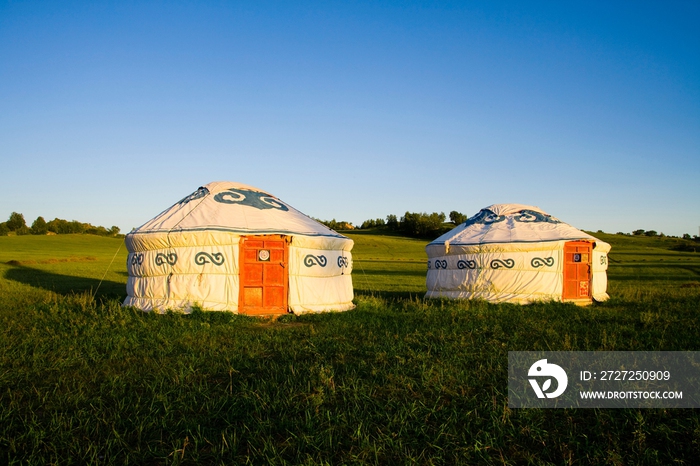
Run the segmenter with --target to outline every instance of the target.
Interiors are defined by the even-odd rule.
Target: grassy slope
[[[35,288],[65,294],[71,292],[77,293],[95,291],[99,288],[99,296],[110,298],[125,297],[126,269],[127,252],[122,239],[101,237],[92,235],[57,235],[55,236],[16,236],[0,237],[0,275],[10,280],[15,288],[20,285],[30,285]],[[5,288],[10,284],[4,283]]]
[[[5,277],[13,268],[12,279],[62,293],[95,289],[104,274],[99,296],[123,297],[126,280],[125,262],[127,253],[122,240],[89,235],[63,235],[59,236],[26,236],[0,237],[0,271]],[[385,234],[381,231],[343,232],[355,241],[353,252],[355,269],[353,274],[355,290],[360,294],[378,294],[384,296],[422,295],[425,291],[426,254],[425,247],[429,241]],[[599,238],[611,244],[609,276],[611,294],[624,293],[628,287],[639,289],[651,285],[673,289],[691,283],[700,281],[700,253],[674,251],[669,249],[678,241],[672,238],[616,235],[593,233]],[[19,262],[19,266],[7,264],[13,261]],[[25,269],[24,275],[15,269]]]
[[[356,242],[353,248],[353,283],[356,292],[363,295],[371,294],[396,297],[414,295],[422,296],[425,292],[425,279],[427,258],[425,247],[428,241],[383,234],[371,230],[367,232],[343,232]]]
[[[700,253],[674,251],[670,249],[678,240],[666,237],[629,236],[600,233],[590,233],[612,245],[608,275],[610,295],[619,297],[630,295],[676,292],[680,287],[700,284]],[[353,274],[355,290],[361,294],[374,293],[383,296],[404,296],[413,295],[422,296],[425,292],[426,255],[425,247],[430,241],[385,235],[381,232],[369,230],[364,232],[342,232],[356,242],[353,251],[355,266]]]
[[[677,244],[678,240],[670,238],[616,235],[591,233],[597,237],[611,244],[610,263],[608,276],[610,281],[610,295],[616,295],[640,292],[647,292],[651,289],[658,288],[672,292],[683,286],[687,286],[700,283],[700,253],[672,251],[670,248]]]
[[[225,464],[250,462],[256,464],[456,464],[490,463],[499,464],[692,464],[700,455],[700,417],[695,410],[511,410],[506,406],[508,350],[700,350],[700,289],[687,285],[697,283],[700,254],[668,252],[666,240],[598,235],[613,245],[610,302],[585,308],[559,304],[522,306],[440,301],[423,302],[426,241],[362,233],[353,235],[358,309],[345,313],[290,317],[272,323],[221,313],[153,315],[119,307],[112,293],[124,293],[125,250],[121,249],[108,274],[109,288],[100,287],[98,304],[87,294],[70,293],[93,289],[119,247],[118,240],[86,236],[0,238],[0,289],[3,305],[0,309],[0,463],[45,464]],[[82,257],[96,260],[51,261]]]

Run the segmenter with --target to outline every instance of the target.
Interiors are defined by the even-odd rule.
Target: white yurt
[[[186,312],[196,305],[204,309],[255,315],[275,315],[291,312],[296,313],[348,310],[354,308],[351,273],[353,241],[305,215],[268,193],[252,186],[230,182],[213,182],[200,188],[140,227],[126,235],[128,279],[126,305],[149,311],[182,310]]]
[[[608,299],[606,275],[610,245],[549,215],[537,207],[518,204],[496,204],[483,209],[463,223],[426,245],[428,264],[426,297],[483,299],[494,302],[528,303],[538,301],[566,301],[583,305]]]

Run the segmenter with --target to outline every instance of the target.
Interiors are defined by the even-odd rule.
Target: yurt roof
[[[245,234],[292,234],[312,236],[345,237],[290,206],[273,195],[258,188],[240,183],[222,181],[206,184],[198,189],[135,230],[131,234],[217,230]]]
[[[596,238],[546,213],[538,207],[520,204],[495,204],[482,209],[463,223],[433,241],[429,245],[439,245],[447,243],[451,245],[470,245],[508,243],[530,243],[569,240],[585,240],[598,241]]]

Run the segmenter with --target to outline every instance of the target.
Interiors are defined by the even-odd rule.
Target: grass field
[[[613,245],[609,274],[611,301],[583,308],[565,304],[495,305],[479,302],[425,301],[425,241],[363,232],[349,234],[355,241],[353,278],[358,309],[347,312],[282,318],[274,323],[224,313],[148,314],[119,306],[125,294],[126,254],[120,240],[93,236],[0,237],[0,464],[650,464],[696,464],[700,454],[700,412],[688,409],[607,409],[509,410],[507,398],[507,352],[517,350],[700,350],[700,253],[670,251],[674,239],[596,235]]]

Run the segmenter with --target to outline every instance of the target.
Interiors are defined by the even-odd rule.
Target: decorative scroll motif
[[[509,269],[514,267],[515,263],[513,259],[499,260],[501,259],[495,259],[491,261],[490,265],[492,269],[498,269],[502,267],[508,268]]]
[[[349,265],[349,260],[347,257],[343,256],[339,256],[337,261],[338,267],[348,267]]]
[[[505,220],[506,217],[502,215],[497,215],[489,209],[483,209],[476,214],[465,222],[465,227],[475,224],[488,224],[497,223]]]
[[[267,209],[275,209],[283,211],[289,211],[288,207],[283,203],[277,199],[264,193],[256,191],[238,188],[230,188],[226,191],[220,192],[214,196],[214,200],[220,203],[229,204],[237,204],[251,207],[262,210]]]
[[[204,187],[200,187],[198,190],[186,197],[182,199],[178,202],[178,204],[183,205],[188,203],[191,201],[199,199],[204,197],[209,194],[209,190],[208,189]]]
[[[553,266],[555,261],[553,257],[549,257],[543,258],[536,257],[531,260],[531,265],[532,267],[537,268],[541,267],[545,265],[549,267]]]
[[[600,258],[600,264],[602,265],[606,265],[607,263],[607,256],[605,255],[601,255]]]
[[[327,264],[327,258],[323,255],[313,256],[315,255],[307,254],[304,259],[304,265],[308,267],[313,267],[311,266],[318,265],[324,268]]]
[[[167,262],[169,265],[174,266],[177,262],[178,259],[177,254],[173,253],[164,254],[159,252],[156,256],[155,261],[156,265],[161,266]]]
[[[530,210],[522,210],[512,218],[518,222],[529,223],[542,222],[556,224],[562,223],[559,220],[547,214],[542,214],[542,213]]]
[[[427,262],[427,267],[429,271],[431,268],[431,262],[429,259]]]
[[[221,266],[224,262],[224,257],[222,253],[217,253],[211,254],[204,252],[200,252],[196,254],[194,261],[198,265],[203,265],[209,263],[211,263],[217,266]]]
[[[447,261],[445,260],[435,260],[435,268],[438,269],[447,269]]]
[[[131,265],[140,265],[143,263],[144,255],[143,253],[134,253],[131,257],[130,261]]]
[[[458,260],[457,265],[458,269],[466,269],[464,268],[472,269],[476,269],[476,261],[472,260]]]

